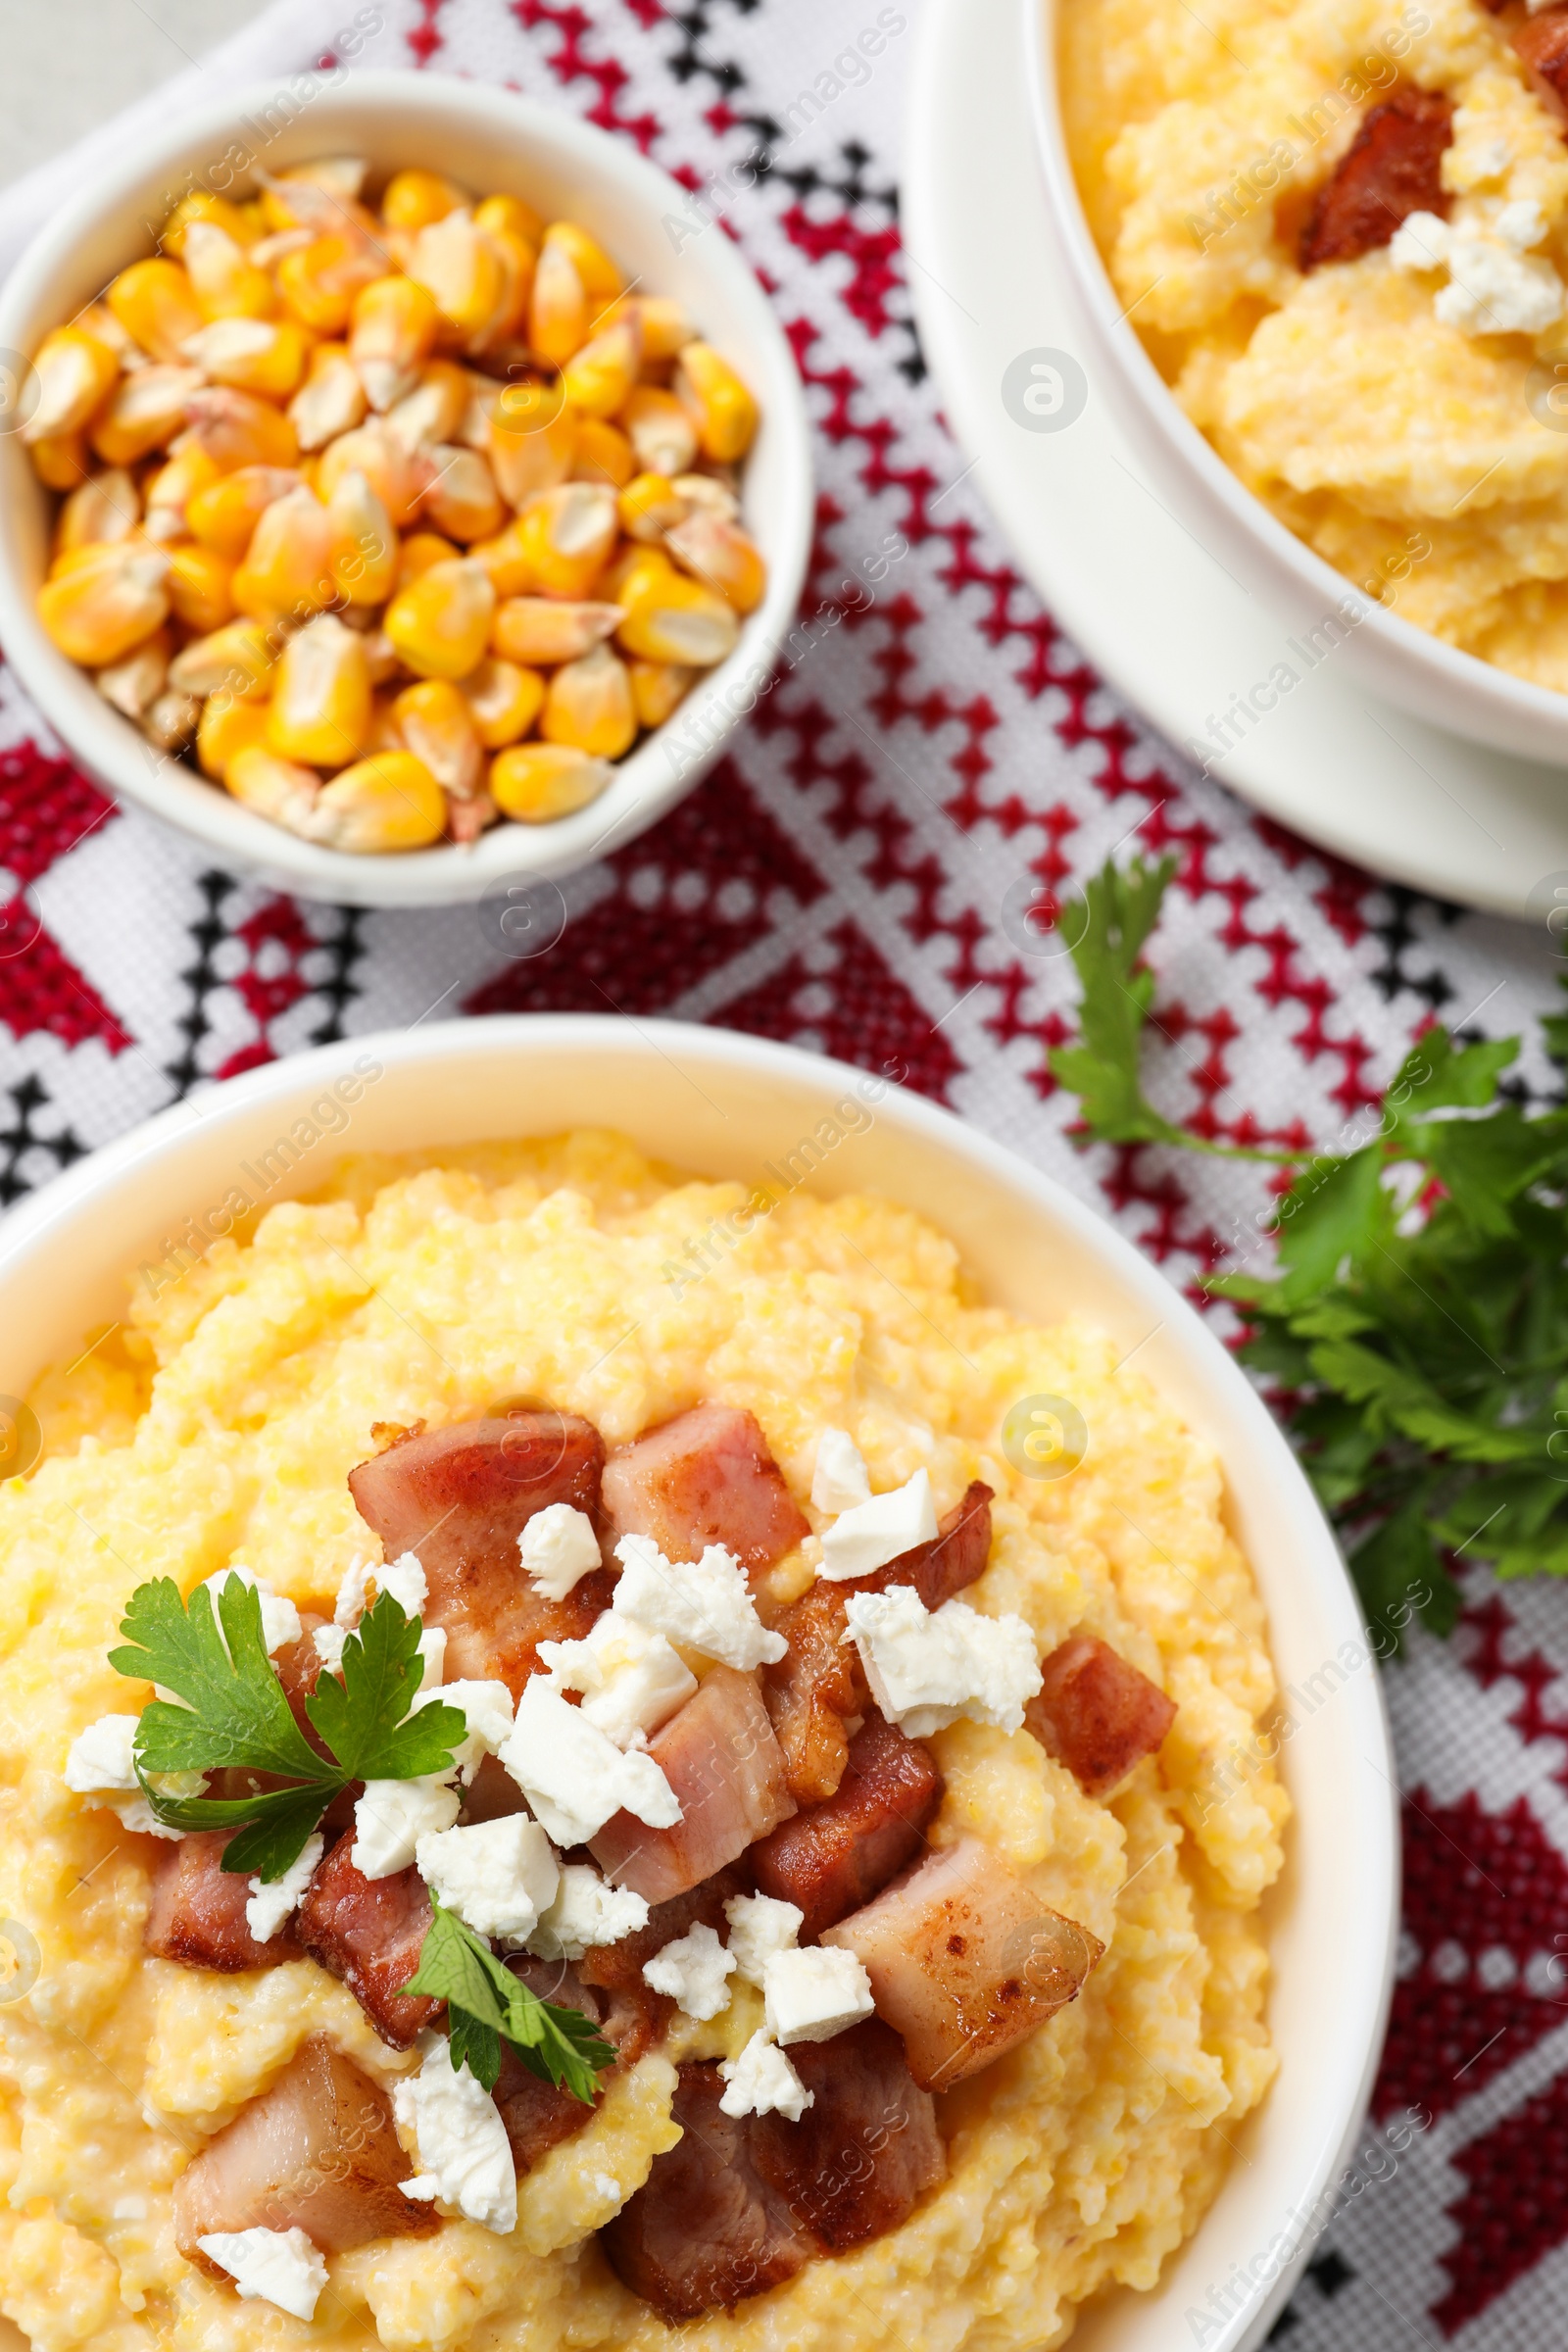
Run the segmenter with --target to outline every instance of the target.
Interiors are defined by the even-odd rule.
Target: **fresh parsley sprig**
[[[341,1678],[323,1672],[306,1705],[307,1716],[330,1753],[318,1753],[296,1722],[264,1641],[260,1593],[236,1577],[228,1578],[215,1613],[211,1590],[199,1586],[186,1605],[172,1578],[153,1580],[133,1592],[121,1630],[126,1645],[110,1652],[110,1665],[126,1677],[153,1682],[180,1703],[157,1697],[142,1712],[133,1751],[138,1778],[158,1820],[181,1831],[238,1829],[222,1855],[222,1869],[275,1882],[293,1863],[334,1797],[355,1780],[415,1778],[446,1770],[468,1726],[460,1710],[435,1701],[411,1713],[422,1677],[418,1618],[408,1618],[392,1594],[381,1593],[344,1643]],[[167,1773],[222,1771],[260,1772],[287,1784],[231,1798],[172,1797],[160,1792],[153,1781]]]
[[[528,2070],[591,2106],[595,2100],[598,2072],[614,2062],[615,2052],[581,2011],[545,2002],[496,1958],[483,1940],[432,1894],[433,1919],[422,1945],[416,1974],[401,1988],[403,1994],[444,1999],[447,2003],[453,2068],[466,2066],[487,2091],[493,2090],[500,2073],[502,2039],[509,2043]]]
[[[1461,1044],[1438,1028],[1421,1037],[1388,1090],[1372,1136],[1344,1152],[1284,1152],[1196,1136],[1158,1112],[1144,1094],[1140,1056],[1152,1016],[1154,978],[1141,960],[1174,866],[1103,867],[1067,930],[1082,989],[1079,1044],[1051,1053],[1053,1074],[1080,1097],[1084,1141],[1173,1145],[1218,1156],[1267,1160],[1295,1171],[1270,1219],[1277,1270],[1267,1276],[1244,1269],[1209,1281],[1247,1319],[1243,1360],[1270,1379],[1303,1463],[1344,1541],[1371,1620],[1396,1632],[1412,1599],[1435,1631],[1448,1630],[1458,1611],[1452,1557],[1488,1557],[1500,1577],[1568,1572],[1568,1109],[1529,1114],[1500,1088],[1520,1050],[1517,1039]],[[1568,1013],[1541,1021],[1545,1054],[1568,1070]]]

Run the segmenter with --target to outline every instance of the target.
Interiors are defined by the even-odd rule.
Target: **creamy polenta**
[[[1244,482],[1288,525],[1364,593],[1440,638],[1537,684],[1568,692],[1568,153],[1561,123],[1511,42],[1525,10],[1494,15],[1472,0],[1221,0],[1198,14],[1177,0],[1062,0],[1060,51],[1064,127],[1092,228],[1123,304],[1179,402]],[[1440,216],[1424,210],[1401,239],[1385,218],[1374,249],[1300,270],[1302,225],[1373,110],[1396,90],[1430,92],[1451,101],[1451,135],[1441,160]]]
[[[0,1488],[0,1912],[20,1958],[0,2019],[0,2309],[39,2352],[202,2347],[657,2347],[671,2331],[613,2276],[592,2237],[679,2134],[669,2119],[677,2060],[737,2055],[757,2026],[760,1995],[738,1982],[722,2014],[679,2029],[617,2080],[589,2125],[520,2178],[514,2233],[449,2217],[434,2236],[386,2239],[330,2258],[328,2288],[309,2326],[198,2274],[174,2250],[172,2187],[211,2135],[273,2082],[308,2036],[322,2035],[385,2088],[419,2063],[378,2040],[350,1992],[310,1960],[229,1977],[146,1957],[141,1943],[155,1845],[63,1786],[67,1748],[128,1690],[106,1662],[128,1594],[146,1578],[172,1575],[182,1590],[239,1560],[300,1603],[321,1599],[368,1545],[345,1481],[380,1423],[442,1425],[524,1396],[587,1416],[613,1446],[706,1397],[752,1409],[798,1496],[824,1424],[851,1432],[880,1488],[928,1467],[941,1511],[978,1478],[996,1489],[991,1565],[968,1596],[986,1614],[1022,1613],[1046,1651],[1075,1629],[1102,1635],[1178,1702],[1174,1731],[1107,1804],[1093,1801],[1032,1737],[962,1720],[930,1740],[947,1786],[933,1842],[978,1835],[1040,1895],[1109,1947],[1080,1996],[1006,2057],[937,2101],[950,2172],[900,2230],[681,2331],[696,2345],[1043,2347],[1063,2339],[1083,2299],[1114,2283],[1147,2288],[1214,2196],[1244,2118],[1271,2082],[1259,1903],[1279,1869],[1287,1797],[1267,1763],[1236,1770],[1275,1693],[1258,1595],[1224,1523],[1216,1461],[1093,1330],[1033,1327],[979,1301],[943,1235],[883,1199],[785,1197],[758,1215],[754,1188],[685,1180],[611,1135],[595,1134],[416,1159],[347,1162],[321,1198],[270,1209],[252,1231],[135,1287],[123,1323],[34,1396],[46,1446],[33,1475]],[[1041,1393],[1073,1399],[1090,1433],[1082,1466],[1055,1480],[1019,1476],[1000,1444],[1008,1406]],[[751,1198],[745,1234],[698,1279],[684,1245]],[[810,1581],[799,1551],[771,1573],[777,1607]]]

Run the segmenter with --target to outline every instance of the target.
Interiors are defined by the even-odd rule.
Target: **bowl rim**
[[[757,386],[777,488],[778,520],[767,531],[768,580],[762,603],[744,618],[736,651],[697,682],[671,718],[617,764],[615,781],[588,808],[545,825],[497,824],[475,843],[380,856],[340,851],[299,839],[231,800],[208,778],[158,755],[53,646],[40,626],[14,542],[14,522],[0,514],[0,639],[19,681],[71,754],[120,798],[136,803],[229,864],[312,900],[381,907],[466,904],[514,885],[562,878],[633,840],[696,787],[767,686],[791,634],[810,556],[815,506],[810,430],[800,374],[784,332],[751,267],[730,238],[702,238],[696,263],[745,328],[766,381]],[[154,172],[177,177],[191,148],[223,140],[307,81],[315,86],[307,120],[330,142],[338,110],[393,105],[439,122],[466,120],[550,157],[564,177],[568,170],[660,218],[686,205],[686,190],[637,149],[566,109],[456,75],[357,69],[340,78],[321,72],[256,82],[180,113],[112,151],[98,172],[38,230],[0,288],[0,350],[26,350],[46,331],[55,273],[81,241],[130,207],[131,193]]]
[[[0,1340],[23,1319],[6,1310],[16,1292],[42,1281],[63,1252],[106,1254],[104,1210],[122,1186],[157,1184],[160,1221],[180,1199],[179,1166],[220,1142],[230,1168],[234,1137],[270,1130],[283,1104],[305,1105],[368,1055],[379,1074],[397,1073],[412,1105],[421,1089],[471,1086],[477,1107],[464,1131],[472,1138],[561,1131],[560,1119],[493,1117],[485,1066],[539,1088],[541,1072],[588,1095],[612,1083],[615,1056],[641,1064],[667,1092],[669,1065],[730,1097],[739,1111],[763,1089],[781,1103],[866,1088],[868,1072],[800,1049],[698,1024],[564,1013],[507,1015],[349,1037],[220,1083],[109,1143],[0,1217]],[[1310,2254],[1316,2231],[1296,2217],[1319,2213],[1357,2134],[1382,2046],[1393,1987],[1398,1925],[1398,1796],[1383,1691],[1375,1670],[1335,1691],[1348,1710],[1331,1728],[1343,1759],[1352,1750],[1367,1767],[1366,1801],[1334,1822],[1332,1865],[1317,1844],[1316,1868],[1354,1882],[1365,1901],[1326,1961],[1336,2002],[1331,2045],[1280,2053],[1314,2074],[1314,2136],[1272,2153],[1268,2204],[1284,2235],[1302,2230],[1288,2256],[1261,2249],[1235,2307],[1206,2338],[1212,2352],[1238,2352],[1260,2341]],[[1323,1622],[1357,1641],[1365,1630],[1340,1551],[1286,1437],[1240,1367],[1192,1303],[1102,1214],[1010,1150],[932,1102],[883,1079],[875,1119],[988,1197],[987,1216],[1012,1210],[1062,1237],[1143,1320],[1155,1310],[1155,1347],[1235,1435],[1219,1457],[1244,1452],[1269,1490],[1270,1522],[1295,1529]],[[1298,1793],[1284,1885],[1289,1886],[1311,1818],[1321,1834],[1327,1794],[1310,1811]],[[1250,1565],[1276,1629],[1283,1571],[1270,1584],[1253,1549]],[[409,1131],[402,1149],[429,1146],[413,1110],[399,1101],[395,1115]],[[1160,2288],[1210,2225],[1214,2207],[1162,2269]],[[42,1368],[0,1365],[21,1396]],[[712,1172],[717,1151],[696,1150],[684,1164]],[[118,1288],[130,1276],[129,1250],[114,1260]],[[588,1115],[579,1123],[621,1125],[618,1096],[608,1120]],[[283,1185],[277,1198],[318,1188],[319,1179]]]
[[[1063,0],[1016,0],[1024,20],[1025,57],[1037,157],[1057,235],[1095,336],[1144,425],[1240,538],[1327,611],[1349,601],[1356,609],[1354,639],[1364,673],[1375,664],[1377,689],[1420,717],[1433,717],[1432,704],[1421,705],[1422,679],[1440,695],[1439,722],[1485,743],[1529,759],[1568,760],[1568,694],[1535,684],[1444,641],[1377,602],[1295,534],[1242,482],[1181,407],[1131,323],[1094,238],[1070,159],[1061,112],[1054,32]]]

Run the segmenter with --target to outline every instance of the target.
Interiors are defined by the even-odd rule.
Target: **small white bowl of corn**
[[[0,362],[16,383],[0,430],[0,639],[23,683],[74,756],[109,788],[200,839],[217,858],[306,897],[379,906],[452,904],[568,872],[631,839],[694,786],[766,684],[796,612],[813,523],[808,429],[794,357],[756,280],[723,231],[698,234],[682,189],[611,135],[509,93],[438,76],[338,72],[241,93],[123,151],[34,241],[0,296]]]

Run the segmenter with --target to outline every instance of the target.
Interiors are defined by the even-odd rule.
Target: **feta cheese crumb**
[[[527,1949],[538,1958],[577,1961],[591,1948],[612,1944],[647,1926],[649,1912],[647,1899],[630,1890],[612,1887],[590,1866],[570,1863],[562,1868],[557,1895],[526,1941]]]
[[[249,1569],[237,1564],[218,1572],[204,1581],[213,1597],[215,1615],[221,1636],[221,1620],[218,1613],[218,1601],[230,1579],[258,1592],[260,1597],[264,1645],[270,1657],[279,1649],[302,1639],[303,1631],[297,1607],[291,1600],[277,1594],[270,1584],[257,1578]]]
[[[454,2072],[447,2036],[428,2031],[418,2037],[422,2063],[419,2074],[397,2082],[393,2094],[394,2117],[400,2129],[415,2138],[421,2172],[414,2179],[400,2183],[403,2194],[421,2201],[440,2200],[457,2208],[465,2217],[502,2235],[514,2230],[516,2221],[516,2180],[511,2145],[493,2098],[466,2068]]]
[[[582,1576],[601,1566],[601,1549],[590,1519],[581,1511],[565,1503],[555,1503],[534,1514],[522,1528],[518,1541],[521,1563],[542,1595],[557,1601],[564,1600]]]
[[[685,2015],[700,2022],[713,2018],[728,2005],[727,1979],[737,1968],[733,1955],[721,1944],[713,1929],[700,1922],[684,1936],[665,1945],[643,1966],[643,1979],[653,1989],[672,1997]]]
[[[339,1586],[334,1608],[334,1623],[348,1631],[354,1628],[369,1603],[369,1588],[373,1583],[377,1595],[389,1592],[409,1618],[421,1615],[427,1596],[427,1583],[421,1564],[414,1552],[407,1552],[391,1563],[377,1566],[354,1560]]]
[[[341,1672],[344,1645],[350,1629],[333,1622],[317,1628],[313,1631],[312,1642],[324,1671],[334,1673]]]
[[[476,1935],[525,1938],[556,1895],[559,1874],[555,1856],[542,1828],[526,1815],[516,1814],[470,1826],[452,1828],[418,1837],[415,1857],[419,1873],[446,1908],[454,1911]]]
[[[446,1629],[435,1626],[422,1626],[416,1650],[424,1664],[419,1694],[439,1695],[443,1677],[448,1637]]]
[[[66,1787],[75,1793],[91,1796],[101,1805],[115,1812],[127,1830],[176,1841],[184,1833],[157,1821],[136,1778],[132,1758],[139,1718],[132,1714],[111,1714],[100,1718],[86,1728],[71,1745],[63,1777]],[[196,1793],[202,1786],[204,1775],[165,1775],[161,1785],[171,1787],[171,1793]]]
[[[1451,224],[1425,211],[1409,215],[1388,247],[1392,266],[1401,270],[1420,271],[1446,268],[1450,280],[1434,298],[1434,315],[1470,335],[1540,332],[1562,315],[1566,290],[1550,263],[1529,252],[1545,234],[1545,221],[1534,200],[1522,199],[1504,206],[1489,224]]]
[[[765,2032],[778,2043],[826,2040],[872,2013],[874,2006],[869,1980],[862,1962],[852,1952],[836,1947],[819,1946],[774,1952],[766,1961],[763,1980]]]
[[[257,2226],[237,2232],[214,2232],[197,2239],[199,2249],[234,2279],[241,2300],[264,2300],[307,2323],[313,2319],[317,2302],[328,2279],[324,2260],[304,2230],[296,2227],[282,2232]]]
[[[741,1979],[761,1988],[766,1960],[774,1953],[795,1946],[805,1915],[799,1907],[779,1899],[742,1894],[727,1899],[724,1912],[730,1929],[729,1947]]]
[[[512,1733],[498,1754],[550,1837],[560,1845],[585,1844],[618,1810],[628,1810],[651,1828],[670,1828],[683,1817],[681,1805],[658,1764],[647,1753],[625,1753],[548,1684],[548,1677],[535,1675],[525,1684]]]
[[[463,1679],[416,1693],[414,1709],[437,1702],[459,1708],[467,1723],[467,1736],[453,1748],[454,1766],[464,1787],[470,1786],[485,1755],[499,1751],[511,1731],[514,1712],[508,1686],[497,1680]]]
[[[719,2101],[720,2111],[734,2118],[777,2112],[796,2122],[814,2101],[814,2093],[807,2089],[790,2060],[761,2031],[749,2040],[736,2059],[720,2061],[719,2072],[727,2086]]]
[[[846,1432],[829,1427],[821,1433],[816,1451],[810,1499],[815,1508],[829,1514],[841,1514],[871,1499],[869,1476],[864,1460]]]
[[[743,1571],[734,1556],[722,1546],[708,1545],[698,1563],[671,1564],[649,1538],[631,1534],[618,1541],[614,1553],[622,1568],[612,1604],[614,1612],[743,1672],[783,1658],[788,1644],[783,1637],[766,1630],[759,1619]]]
[[[828,1581],[842,1581],[866,1575],[896,1559],[916,1546],[936,1540],[938,1528],[928,1469],[921,1468],[902,1487],[877,1495],[842,1513],[823,1534],[821,1576]]]
[[[955,1599],[934,1613],[927,1611],[913,1588],[894,1585],[885,1592],[848,1595],[846,1641],[854,1640],[877,1704],[884,1715],[911,1738],[923,1738],[964,1716],[1010,1732],[1021,1728],[1025,1702],[1043,1687],[1032,1631],[1020,1616],[989,1617]]]
[[[403,1780],[369,1780],[355,1806],[355,1841],[352,1862],[365,1878],[373,1881],[395,1875],[414,1862],[419,1838],[452,1828],[460,1808],[460,1797],[445,1775]]]
[[[697,1681],[666,1637],[609,1609],[602,1614],[584,1641],[539,1643],[539,1656],[549,1671],[552,1687],[584,1692],[580,1713],[623,1749],[641,1746],[698,1689]]]
[[[246,1923],[254,1941],[264,1944],[271,1940],[302,1899],[324,1849],[324,1838],[318,1832],[310,1836],[296,1860],[277,1882],[267,1882],[257,1876],[248,1880],[249,1897],[246,1906]]]

